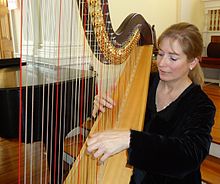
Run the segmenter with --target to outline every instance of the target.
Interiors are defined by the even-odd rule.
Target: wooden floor
[[[220,88],[217,84],[213,85],[215,84],[208,84],[204,86],[204,90],[212,100],[214,103],[216,107],[216,111],[215,120],[214,127],[213,125],[212,132],[213,142],[219,144],[220,144]]]
[[[19,147],[18,140],[16,139],[6,139],[0,138],[0,183],[3,184],[17,184],[20,179],[20,183],[42,183],[40,182],[48,184],[46,175],[47,177],[48,170],[46,170],[47,161],[46,160],[46,155],[42,147],[43,145],[39,142],[37,142],[33,144],[25,144],[27,145],[21,144]],[[20,156],[19,158],[19,153],[21,153]]]
[[[213,126],[211,134],[212,134],[213,140],[212,142],[218,145],[218,151],[214,151],[219,153],[220,149],[220,87],[217,85],[206,85],[204,89],[209,96],[213,101],[216,107],[216,112],[214,126]],[[205,183],[212,184],[219,184],[220,182],[220,158],[213,155],[209,155],[202,164],[201,169],[202,177],[205,182]]]
[[[20,169],[18,169],[18,164],[19,158],[18,160],[19,148],[17,139],[12,139],[12,140],[0,138],[0,184],[18,184],[18,174],[20,170],[21,179],[20,179],[22,184],[26,179],[26,183],[40,183],[41,180],[43,184],[48,184],[46,174],[47,176],[48,169],[46,169],[46,156],[41,144],[39,141],[31,146],[26,146],[26,156],[24,156],[25,150],[25,146],[21,144],[21,155],[22,153],[21,160]],[[215,104],[218,109],[218,113],[216,113],[216,120],[220,118],[220,86],[213,84],[208,84],[204,87],[204,91],[208,94]],[[217,132],[220,128],[219,123],[215,125]],[[33,175],[27,174],[29,173],[33,173]],[[24,171],[24,170],[26,170],[26,175]],[[43,167],[39,166],[43,165]],[[25,164],[27,167],[26,169]],[[26,160],[26,164],[25,163]]]

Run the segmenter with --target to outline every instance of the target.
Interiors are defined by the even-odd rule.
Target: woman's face
[[[188,75],[190,67],[190,62],[188,62],[186,54],[184,54],[180,45],[177,40],[173,41],[172,41],[168,38],[164,38],[160,44],[159,46],[159,50],[157,58],[157,64],[160,77],[161,80],[166,81],[173,81],[180,80],[188,78]]]

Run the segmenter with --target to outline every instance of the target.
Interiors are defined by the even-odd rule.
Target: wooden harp
[[[86,21],[91,21],[93,30],[91,37],[94,37],[97,43],[95,44],[98,48],[100,54],[96,56],[104,66],[94,66],[99,75],[103,71],[111,72],[107,79],[110,83],[102,89],[102,76],[98,76],[101,78],[99,82],[99,95],[111,95],[117,105],[112,110],[108,110],[104,113],[99,115],[92,128],[90,133],[111,129],[131,129],[142,130],[143,126],[148,88],[148,82],[151,66],[151,57],[153,52],[154,36],[153,30],[140,14],[130,14],[124,21],[116,32],[113,31],[111,24],[108,8],[108,2],[105,0],[104,1],[90,0],[82,10],[90,15]],[[93,159],[86,152],[86,142],[83,146],[64,183],[103,183],[107,184],[116,183],[129,183],[130,177],[132,173],[132,168],[126,164],[127,160],[126,151],[113,156],[106,161],[104,165],[98,165],[98,161]],[[111,76],[113,72],[117,77],[112,80]],[[115,66],[119,71],[110,67]],[[90,47],[94,51],[93,46]]]
[[[107,159],[104,165],[98,165],[98,161],[93,159],[86,152],[86,139],[89,133],[111,129],[131,129],[142,130],[147,97],[148,85],[154,41],[154,34],[151,27],[141,15],[135,13],[128,16],[123,22],[117,31],[113,30],[111,22],[107,0],[78,0],[74,1],[64,0],[42,0],[34,1],[22,0],[21,4],[22,14],[22,26],[20,76],[20,87],[19,136],[20,140],[19,157],[19,183],[78,183],[82,184],[105,183],[128,183],[133,169],[126,164],[126,151]],[[90,118],[93,107],[93,99],[96,94],[101,95],[111,95],[117,105],[111,110],[99,115],[94,123]],[[25,62],[27,66],[21,66]]]

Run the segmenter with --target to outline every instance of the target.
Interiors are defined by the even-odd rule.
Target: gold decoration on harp
[[[112,44],[111,40],[110,40],[107,31],[106,33],[106,28],[101,8],[101,5],[99,0],[89,0],[89,10],[93,27],[100,50],[108,61],[107,62],[114,64],[120,64],[124,62],[128,57],[133,49],[137,46],[137,44],[140,39],[140,32],[138,24],[129,37],[122,45],[122,46],[118,48]]]

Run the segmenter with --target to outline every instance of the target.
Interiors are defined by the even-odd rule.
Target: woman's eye
[[[179,59],[177,57],[171,56],[169,57],[171,61],[177,61]]]
[[[171,57],[170,60],[175,61],[178,59]]]

